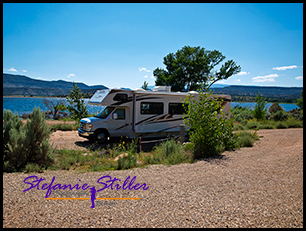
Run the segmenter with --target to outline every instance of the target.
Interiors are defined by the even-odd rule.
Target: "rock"
[[[125,154],[121,154],[114,159],[116,162],[119,158],[120,156],[121,158],[125,156],[128,156],[128,153],[123,153]]]

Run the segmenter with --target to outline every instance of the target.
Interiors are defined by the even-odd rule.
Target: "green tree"
[[[280,106],[278,102],[274,102],[270,107],[269,109],[269,113],[272,114],[276,113],[278,111],[284,111],[284,109]]]
[[[213,69],[222,62],[226,57],[220,52],[216,50],[210,51],[200,47],[195,47],[186,46],[174,53],[170,53],[164,57],[164,64],[166,69],[157,68],[152,72],[156,78],[155,85],[158,86],[171,86],[171,91],[181,91],[187,88],[187,91],[196,90],[203,84],[207,89],[214,83],[220,80],[224,80],[237,73],[241,70],[240,66],[236,64],[233,60],[227,60],[217,71]]]
[[[225,150],[233,149],[237,140],[236,141],[236,136],[232,133],[233,129],[233,118],[229,119],[227,115],[221,110],[222,101],[213,95],[211,91],[209,92],[203,88],[199,91],[199,100],[195,100],[193,95],[188,95],[184,101],[184,106],[187,112],[184,116],[185,120],[184,121],[185,124],[190,127],[189,131],[190,135],[190,141],[192,142],[194,151],[194,157],[195,159],[211,156],[218,154],[222,151]]]
[[[148,84],[145,80],[144,83],[141,88],[145,90],[149,90],[148,85]]]
[[[259,120],[263,120],[265,117],[265,115],[267,111],[266,103],[266,98],[260,95],[260,92],[258,92],[258,94],[255,99],[256,103],[253,113],[254,113],[254,117]]]
[[[67,106],[68,110],[71,114],[71,117],[76,120],[80,120],[80,119],[88,116],[89,115],[88,110],[83,98],[82,99],[82,95],[81,91],[77,85],[73,82],[73,86],[70,90],[70,93],[68,97],[67,96],[67,100],[70,105]]]
[[[21,170],[25,168],[27,164],[35,164],[39,166],[39,168],[44,167],[50,166],[54,161],[53,150],[48,141],[49,140],[50,130],[45,121],[45,116],[43,112],[38,108],[34,108],[32,118],[27,120],[27,124],[25,126],[20,119],[10,111],[5,110],[3,116],[3,170],[11,172],[12,171],[17,171]]]
[[[301,98],[298,99],[296,105],[297,103],[297,106],[301,109],[303,109],[303,90],[301,93]]]

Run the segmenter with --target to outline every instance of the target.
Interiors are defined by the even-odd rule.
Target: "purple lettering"
[[[82,185],[82,190],[87,190],[91,186],[87,186],[89,184],[85,183]],[[84,186],[86,187],[84,188]],[[87,186],[87,187],[86,186]]]
[[[48,187],[47,188],[48,184],[46,183],[44,183],[41,188],[42,190],[46,190]]]
[[[137,183],[132,188],[134,188],[134,190],[138,190],[142,186],[138,187],[141,184]],[[137,188],[138,187],[138,188]]]
[[[143,186],[143,190],[147,190],[149,187],[148,185],[146,189],[145,186],[146,188],[146,183],[144,183],[144,184],[139,187]]]
[[[25,178],[24,183],[32,185],[31,186],[31,187],[27,189],[23,190],[23,192],[25,192],[33,188],[37,187],[38,191],[39,189],[39,183],[44,180],[46,179],[42,178],[41,177],[38,181],[38,177],[34,175],[32,176],[28,176],[30,177]],[[36,180],[32,181],[32,183],[28,182],[26,182],[27,179],[31,179],[29,178],[36,178]],[[33,183],[35,183],[37,182],[37,183],[34,187]]]
[[[55,176],[53,176],[52,180],[48,187],[48,190],[45,197],[46,198],[50,196],[52,192],[52,185],[55,179]]]
[[[128,176],[124,182],[122,187],[123,190],[126,190],[128,186],[125,185],[127,184],[127,182],[129,181],[130,176]],[[126,186],[126,187],[125,187]]]
[[[107,177],[111,179],[111,176],[104,176],[100,178],[96,181],[100,184],[103,184],[104,186],[104,187],[96,191],[98,192],[103,190],[108,187],[107,184],[108,183],[101,182],[99,181]]]
[[[134,188],[132,187],[131,189],[131,187],[136,179],[136,176],[134,176],[130,182],[128,186],[129,190],[132,190]]]

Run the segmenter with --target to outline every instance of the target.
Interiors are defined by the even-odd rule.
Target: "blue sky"
[[[89,85],[95,85],[102,84],[110,88],[120,87],[139,88],[146,80],[150,85],[154,85],[153,70],[158,67],[164,68],[163,59],[169,52],[174,52],[186,45],[203,47],[208,50],[218,50],[226,56],[226,60],[233,59],[241,66],[241,73],[233,76],[222,83],[226,84],[268,86],[303,86],[303,4],[299,3],[269,4],[244,4],[222,3],[210,4],[204,3],[194,4],[121,4],[79,4],[5,3],[3,7],[3,73],[26,75],[35,79],[52,80],[64,79],[68,81],[83,82]]]

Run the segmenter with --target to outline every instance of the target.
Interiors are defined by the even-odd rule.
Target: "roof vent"
[[[170,86],[155,86],[152,90],[155,92],[170,92],[171,90]]]

